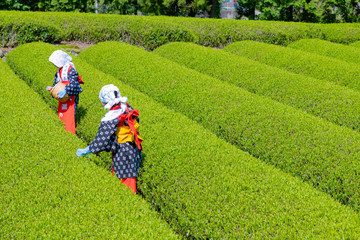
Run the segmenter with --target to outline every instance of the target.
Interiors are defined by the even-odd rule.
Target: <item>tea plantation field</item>
[[[350,42],[319,39],[287,39],[283,46],[248,40],[230,42],[222,38],[221,44],[204,44],[204,31],[195,31],[202,24],[202,20],[189,20],[180,32],[172,31],[176,20],[169,17],[170,25],[164,31],[170,31],[182,38],[179,42],[146,44],[146,38],[139,38],[139,42],[100,41],[72,58],[77,70],[84,80],[77,116],[77,136],[67,133],[57,117],[57,103],[44,88],[52,83],[56,69],[48,60],[51,53],[60,48],[44,41],[21,44],[9,53],[4,61],[0,61],[0,133],[0,162],[2,170],[0,174],[0,239],[7,239],[203,239],[360,239],[360,122],[359,48],[355,38]],[[101,119],[105,113],[98,99],[100,88],[107,84],[114,84],[140,113],[144,152],[142,165],[138,178],[138,194],[134,195],[110,173],[110,153],[80,157],[75,156],[76,149],[83,148],[91,142],[97,132]],[[152,24],[148,33],[161,27],[164,22],[160,16]],[[226,27],[209,20],[215,30],[219,31]],[[131,25],[131,17],[121,19],[136,30],[138,25]],[[293,23],[293,29],[300,30],[307,26]],[[56,22],[54,18],[49,28],[56,32]],[[4,19],[10,20],[8,13],[2,13]],[[52,18],[52,14],[41,14],[45,18]],[[149,20],[141,19],[140,24]]]

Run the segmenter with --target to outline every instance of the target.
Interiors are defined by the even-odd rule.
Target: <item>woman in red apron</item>
[[[64,122],[66,130],[76,134],[75,129],[75,118],[78,102],[79,104],[79,95],[82,91],[80,84],[83,84],[80,77],[79,77],[72,60],[71,56],[65,52],[60,50],[55,50],[51,55],[48,60],[55,65],[58,69],[55,75],[53,86],[49,86],[45,89],[50,92],[54,86],[59,82],[66,83],[65,89],[64,89],[58,93],[58,98],[63,98],[67,94],[71,97],[65,102],[59,102],[58,109],[58,115],[60,120]]]
[[[109,110],[102,119],[96,137],[88,147],[84,149],[78,149],[76,153],[79,156],[84,156],[90,153],[95,154],[104,151],[112,152],[112,172],[127,186],[136,194],[136,177],[140,167],[142,155],[141,151],[142,151],[141,143],[143,140],[139,135],[139,115],[138,110],[134,110],[127,102],[127,98],[121,96],[118,88],[111,84],[103,87],[100,92],[99,98],[104,108]]]

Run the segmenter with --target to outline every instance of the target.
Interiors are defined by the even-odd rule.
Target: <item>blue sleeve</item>
[[[97,135],[89,146],[90,151],[94,154],[98,153],[102,151],[110,151],[113,144],[116,138],[115,137],[115,133],[118,127],[118,120],[113,120],[109,121],[102,121],[99,127]]]

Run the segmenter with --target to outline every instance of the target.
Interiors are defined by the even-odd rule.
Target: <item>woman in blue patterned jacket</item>
[[[46,89],[47,91],[51,91],[55,85],[61,82],[66,85],[64,89],[58,93],[58,96],[61,100],[66,94],[70,97],[66,102],[59,101],[58,110],[58,115],[61,120],[65,123],[65,129],[75,134],[75,116],[77,108],[79,101],[79,95],[82,91],[80,84],[84,84],[77,72],[73,63],[70,55],[65,52],[60,50],[55,50],[51,55],[48,60],[55,65],[58,69],[55,75],[53,86],[47,86]]]
[[[76,153],[79,156],[83,156],[91,153],[95,154],[104,151],[112,151],[112,172],[127,186],[136,194],[136,178],[140,168],[142,153],[141,143],[143,139],[139,135],[139,115],[138,111],[133,109],[127,102],[127,98],[121,96],[118,88],[111,84],[103,87],[99,94],[99,98],[104,108],[109,110],[102,119],[96,137],[88,147],[84,149],[78,149]]]

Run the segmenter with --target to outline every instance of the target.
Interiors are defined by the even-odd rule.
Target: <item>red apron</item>
[[[76,130],[75,117],[75,96],[71,96],[71,98],[66,102],[65,103],[59,102],[58,109],[58,116],[65,126],[65,130],[70,132],[74,134],[75,135],[76,133],[75,128]],[[84,83],[81,78],[81,76],[78,76],[78,80],[80,84],[84,84]],[[61,73],[62,75],[62,67],[59,71],[59,76],[61,80],[62,78]],[[64,83],[69,85],[69,81],[61,81]],[[72,67],[71,65],[68,69],[68,73]]]
[[[65,130],[70,132],[74,134],[75,135],[76,133],[75,128],[76,130],[75,119],[75,96],[71,96],[71,98],[66,102],[65,103],[59,102],[58,109],[58,116],[65,126]],[[62,82],[67,84],[70,82],[68,81],[64,81]]]

